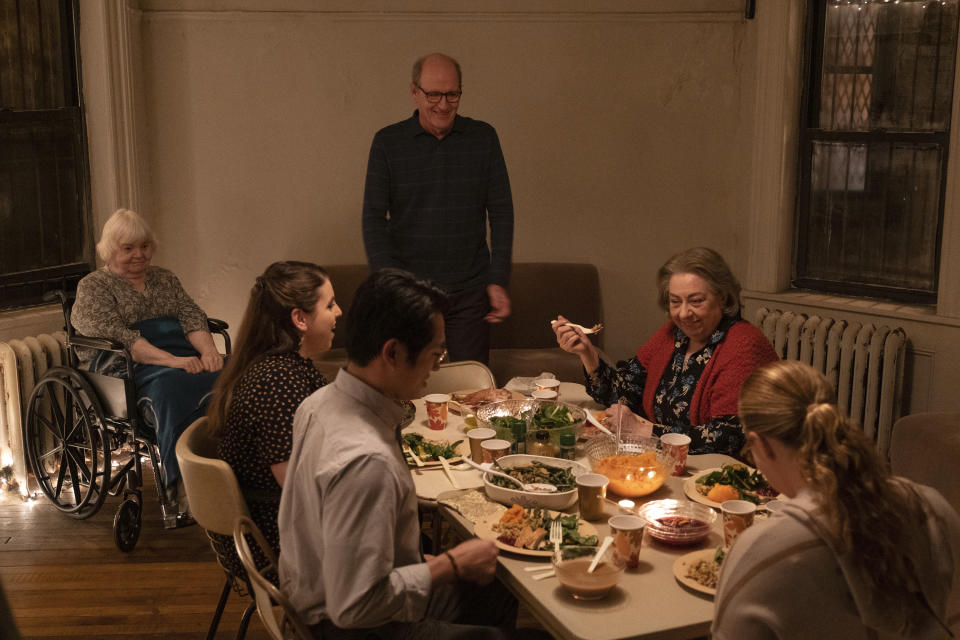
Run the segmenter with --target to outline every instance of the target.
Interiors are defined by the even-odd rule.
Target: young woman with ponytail
[[[307,262],[285,261],[271,264],[257,280],[252,289],[233,352],[216,383],[208,412],[210,428],[220,434],[219,454],[232,468],[245,495],[252,518],[277,554],[279,550],[277,519],[281,489],[291,451],[293,417],[300,403],[327,382],[311,362],[329,349],[332,343],[337,320],[341,316],[328,275],[320,266]],[[230,537],[211,534],[218,551],[232,560],[230,569],[237,575],[244,575]]]
[[[784,638],[807,637],[870,638],[948,638],[950,622],[957,623],[956,591],[950,599],[960,557],[960,516],[935,490],[892,475],[872,444],[835,406],[832,386],[818,371],[797,361],[781,361],[758,368],[740,388],[739,413],[755,463],[774,487],[790,498],[776,514],[744,532],[727,555],[721,569],[712,633],[714,638]]]

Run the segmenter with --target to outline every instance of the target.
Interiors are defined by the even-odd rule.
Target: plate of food
[[[554,520],[559,519],[563,528],[563,545],[597,546],[598,542],[597,530],[594,526],[574,515],[539,508],[525,509],[518,505],[514,505],[501,515],[489,517],[476,522],[474,532],[478,538],[493,541],[499,549],[523,555],[545,557],[550,557],[553,553],[551,544],[548,539],[550,526]]]
[[[746,500],[761,505],[778,497],[779,493],[770,485],[759,471],[740,463],[734,463],[718,468],[707,469],[684,481],[684,492],[691,500],[719,509],[722,502],[729,500]]]
[[[506,389],[498,388],[488,388],[457,391],[451,394],[451,401],[449,405],[451,410],[462,415],[475,414],[478,408],[489,403],[513,399],[523,399],[523,395]]]
[[[716,549],[703,549],[686,554],[676,559],[673,566],[674,575],[678,582],[696,591],[710,595],[715,596],[720,565],[723,559],[723,551],[721,547]]]
[[[411,432],[402,435],[404,457],[409,466],[416,467],[421,466],[428,467],[442,467],[440,457],[446,458],[448,462],[452,463],[461,461],[462,456],[468,453],[463,440],[452,442],[445,440],[436,440],[427,438],[420,434]],[[419,466],[409,453],[413,451],[423,464]]]

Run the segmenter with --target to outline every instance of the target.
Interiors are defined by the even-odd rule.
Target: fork
[[[585,335],[594,334],[599,333],[604,327],[602,323],[598,323],[588,328],[576,323],[566,322],[564,326],[568,326],[580,329]],[[555,319],[550,322],[552,328],[555,326],[557,322]]]
[[[549,540],[553,545],[554,555],[558,557],[560,553],[560,546],[563,540],[562,525],[558,518],[552,521],[549,534]]]

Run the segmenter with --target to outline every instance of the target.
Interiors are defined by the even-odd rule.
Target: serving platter
[[[493,529],[493,525],[497,524],[502,516],[496,515],[481,519],[476,522],[474,528],[474,534],[481,539],[493,541],[498,548],[505,551],[522,555],[538,557],[552,557],[553,550],[538,550],[518,548],[507,544],[497,539],[500,534]],[[578,519],[578,532],[583,536],[599,535],[596,528],[588,522]],[[554,517],[558,515],[563,516],[570,515],[560,512],[546,510],[548,514]]]
[[[705,561],[712,562],[717,549],[712,548],[694,551],[679,557],[675,561],[673,567],[673,572],[676,580],[685,586],[696,591],[707,594],[712,596],[716,596],[716,588],[706,586],[687,576],[689,570],[701,561]]]
[[[464,416],[475,413],[476,409],[488,402],[474,403],[460,403],[456,398],[465,396],[485,389],[474,388],[476,389],[469,389],[456,391],[451,394],[451,400],[448,404],[450,410],[457,414]],[[502,400],[511,399],[522,399],[526,397],[519,392],[502,389],[497,389],[505,392]],[[489,402],[494,402],[494,399]]]

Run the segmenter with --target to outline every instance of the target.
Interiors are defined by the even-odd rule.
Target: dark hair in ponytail
[[[835,404],[833,388],[825,377],[810,366],[797,361],[783,360],[759,367],[740,388],[739,414],[745,429],[777,440],[797,451],[800,469],[807,486],[818,495],[821,512],[829,528],[830,543],[841,552],[856,551],[854,558],[861,570],[876,584],[878,596],[889,601],[888,607],[901,609],[915,602],[916,579],[914,568],[902,550],[908,547],[917,523],[925,520],[921,498],[907,485],[892,481],[888,466],[859,427],[848,420]]]
[[[328,275],[323,268],[313,263],[294,261],[282,261],[271,264],[256,281],[251,291],[247,307],[235,342],[236,346],[216,382],[207,414],[212,429],[219,431],[225,423],[226,415],[235,385],[253,364],[265,355],[293,351],[299,348],[301,333],[293,324],[291,313],[294,309],[300,309],[307,313],[313,313],[317,302],[317,289],[328,281]]]

